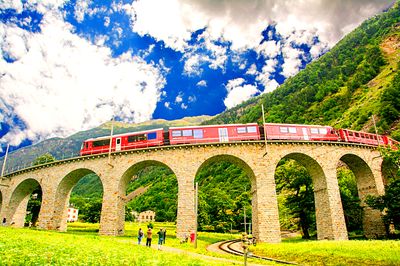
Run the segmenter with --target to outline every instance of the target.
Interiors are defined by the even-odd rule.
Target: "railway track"
[[[225,241],[220,244],[219,244],[218,248],[223,251],[228,253],[231,254],[239,256],[244,256],[244,254],[243,252],[239,250],[234,248],[233,246],[238,243],[242,241],[240,240],[227,240],[229,241]],[[298,265],[297,263],[280,260],[266,257],[263,257],[255,255],[250,255],[249,258],[256,258],[260,259],[274,262],[283,264],[294,265]]]

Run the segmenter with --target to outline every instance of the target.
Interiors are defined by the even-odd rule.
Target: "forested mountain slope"
[[[356,29],[345,37],[327,53],[301,71],[295,76],[286,80],[282,85],[273,92],[259,96],[230,109],[210,120],[205,122],[206,124],[262,121],[261,105],[263,104],[266,111],[266,122],[273,122],[319,124],[369,131],[373,131],[372,115],[375,115],[379,132],[391,134],[395,139],[400,139],[399,121],[400,101],[400,76],[399,72],[400,50],[400,5],[398,1],[390,10],[366,21]]]

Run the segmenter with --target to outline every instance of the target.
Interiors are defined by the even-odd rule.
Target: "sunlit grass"
[[[105,265],[226,265],[226,262],[217,262],[198,258],[194,258],[184,254],[177,254],[149,249],[143,246],[132,245],[132,243],[123,238],[113,237],[103,237],[90,233],[85,235],[69,233],[69,234],[28,229],[20,229],[0,227],[0,265]]]

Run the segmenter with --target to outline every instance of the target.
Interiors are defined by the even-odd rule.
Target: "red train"
[[[182,127],[172,127],[166,132],[161,128],[137,132],[133,132],[112,136],[111,147],[112,152],[132,149],[166,145],[201,143],[208,143],[246,141],[259,140],[265,138],[269,140],[290,140],[347,142],[374,145],[398,145],[398,142],[386,136],[344,129],[335,129],[329,126],[290,124],[278,124],[268,123],[261,127],[256,123],[249,123],[247,124],[232,124]],[[83,142],[80,154],[80,156],[110,152],[110,136],[105,136],[86,140]]]

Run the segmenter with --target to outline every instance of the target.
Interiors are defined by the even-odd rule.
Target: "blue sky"
[[[254,96],[273,91],[289,77],[293,76],[307,64],[327,51],[347,33],[356,27],[364,20],[386,9],[394,1],[390,0],[305,0],[301,1],[289,0],[140,0],[136,1],[120,0],[99,1],[61,0],[1,0],[0,8],[0,152],[4,154],[4,147],[9,143],[14,149],[52,137],[65,137],[79,131],[96,127],[114,117],[118,120],[132,123],[161,118],[170,120],[190,116],[218,114]]]

